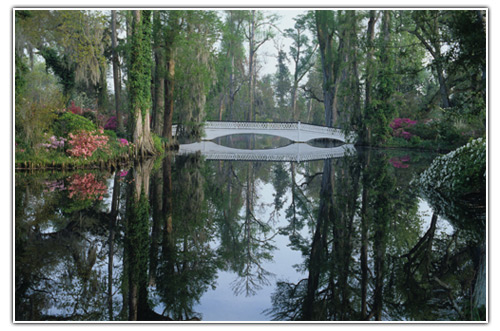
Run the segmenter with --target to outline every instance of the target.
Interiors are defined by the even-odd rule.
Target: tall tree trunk
[[[175,74],[175,40],[180,32],[181,26],[179,20],[183,19],[177,11],[173,11],[169,13],[167,25],[167,31],[165,35],[165,92],[164,96],[166,100],[164,104],[165,108],[163,126],[163,137],[172,140],[172,132],[174,105]]]
[[[443,69],[441,63],[442,59],[440,55],[439,59],[436,64],[436,70],[437,72],[440,89],[441,100],[443,108],[448,108],[450,107],[449,94],[445,78],[443,73]]]
[[[335,75],[334,71],[335,67],[334,65],[335,57],[333,46],[333,33],[335,29],[335,21],[328,22],[328,12],[323,10],[318,10],[315,15],[316,19],[317,36],[320,49],[323,77],[323,93],[324,95],[323,100],[325,112],[325,126],[333,126],[337,119],[337,115],[334,110],[335,90]]]
[[[153,34],[154,56],[155,63],[154,78],[153,123],[153,131],[158,135],[162,135],[164,115],[165,103],[165,60],[164,44],[162,39],[161,26],[161,20],[159,11],[154,11],[153,16]]]
[[[367,72],[365,80],[365,97],[364,114],[362,123],[363,129],[360,130],[362,135],[362,141],[365,142],[369,145],[371,144],[371,127],[366,125],[366,121],[372,116],[372,94],[373,90],[372,86],[374,75],[374,65],[375,67],[374,58],[374,42],[375,34],[374,30],[377,19],[375,10],[371,10],[370,13],[367,29],[367,51],[366,56],[367,68]]]
[[[254,97],[255,71],[254,66],[255,66],[254,62],[255,58],[255,45],[254,47],[255,39],[255,10],[251,10],[251,18],[249,36],[250,36],[249,41],[249,101],[249,108],[246,120],[249,121],[254,121]]]
[[[165,83],[165,111],[163,131],[163,137],[168,139],[172,139],[172,132],[174,105],[175,71],[175,61],[173,57],[172,50],[170,50],[167,60],[167,73]]]
[[[116,10],[112,10],[111,30],[112,34],[112,54],[113,76],[114,87],[115,103],[115,112],[117,120],[117,132],[124,132],[124,128],[121,107],[121,81],[120,66],[118,56],[116,49],[117,45],[116,17]]]
[[[299,115],[297,111],[297,97],[298,81],[295,80],[292,89],[292,107],[293,121],[298,121],[299,119]]]
[[[233,108],[235,95],[234,90],[234,61],[235,59],[234,52],[231,52],[231,63],[230,67],[229,84],[229,90],[228,107],[227,116],[228,120],[232,120],[233,116]]]

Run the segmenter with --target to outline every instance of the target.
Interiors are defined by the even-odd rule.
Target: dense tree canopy
[[[180,139],[199,139],[203,133],[202,127],[205,120],[298,121],[337,127],[358,133],[358,144],[368,145],[450,149],[485,134],[486,74],[486,12],[479,10],[363,10],[308,10],[294,18],[293,26],[282,27],[279,14],[259,10],[168,10],[154,11],[16,10],[15,50],[16,82],[16,138],[18,142],[35,149],[43,138],[29,132],[52,134],[52,120],[57,122],[58,112],[68,109],[90,118],[98,127],[109,123],[119,136],[129,137],[144,156],[173,141],[173,123],[178,124],[175,136]],[[31,79],[42,80],[38,70],[45,65],[52,92],[43,105],[26,85]],[[409,118],[417,124],[411,128],[394,129],[392,122],[399,118]],[[264,65],[270,54],[272,40],[275,44],[277,65],[270,70]],[[113,90],[106,87],[110,76],[114,79]],[[124,132],[126,120],[129,132]],[[281,42],[288,42],[288,50]],[[134,114],[140,108],[141,116]],[[142,126],[141,132],[132,132]]]

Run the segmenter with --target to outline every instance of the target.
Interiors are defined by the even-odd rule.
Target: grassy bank
[[[81,169],[109,169],[111,170],[120,168],[135,161],[134,145],[130,143],[123,143],[124,139],[120,139],[106,131],[108,140],[104,146],[94,151],[91,156],[75,156],[68,152],[68,147],[64,148],[46,148],[40,147],[32,148],[15,145],[15,170],[23,170],[54,169],[64,170]],[[159,154],[178,149],[178,144],[175,142],[170,142],[156,136],[154,139],[155,146]]]

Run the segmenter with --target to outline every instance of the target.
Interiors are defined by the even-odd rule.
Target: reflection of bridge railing
[[[233,121],[207,121],[204,126],[205,132],[204,140],[210,140],[224,136],[238,134],[266,134],[284,137],[295,142],[306,142],[315,139],[320,139],[324,138],[338,140],[344,142],[352,143],[356,141],[356,136],[353,132],[346,134],[343,130],[335,128],[309,124],[298,122],[255,122]],[[175,133],[176,127],[173,128]]]
[[[356,151],[353,145],[344,145],[332,148],[320,148],[305,144],[300,143],[296,144],[292,144],[282,147],[274,149],[245,150],[226,147],[209,141],[203,141],[198,143],[188,144],[181,144],[179,150],[179,154],[186,154],[199,152],[209,160],[231,160],[254,161],[288,161],[297,162],[317,160],[336,158],[345,156]]]

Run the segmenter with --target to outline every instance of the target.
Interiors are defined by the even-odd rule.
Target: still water
[[[69,172],[15,173],[15,321],[115,321],[140,320],[265,321],[269,320],[406,321],[456,321],[484,319],[486,238],[484,196],[462,201],[419,190],[411,180],[428,167],[435,154],[387,150],[358,150],[341,158],[298,163],[286,162],[207,161],[200,154],[170,155],[111,173],[93,171]]]

